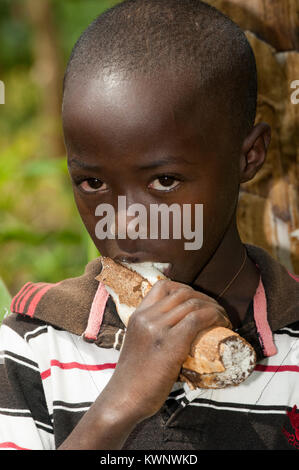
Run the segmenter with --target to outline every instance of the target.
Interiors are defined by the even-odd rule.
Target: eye
[[[180,184],[180,180],[179,180],[173,176],[168,175],[164,175],[155,179],[150,183],[149,187],[156,190],[161,191],[169,191],[175,188]]]
[[[101,191],[107,189],[107,185],[100,180],[96,178],[89,178],[77,183],[80,189],[81,188],[84,192],[89,193],[93,193],[98,191],[101,190]]]

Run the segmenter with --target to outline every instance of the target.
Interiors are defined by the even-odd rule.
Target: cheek
[[[189,195],[189,199],[193,206],[197,203],[202,203],[203,218],[202,222],[203,238],[203,243],[201,251],[211,253],[219,243],[231,221],[235,211],[238,199],[239,182],[236,167],[233,161],[229,167],[222,164],[223,168],[219,168],[219,164],[213,162],[204,176],[200,181],[197,186],[195,185]],[[195,220],[194,211],[193,209],[192,225],[194,228]]]
[[[230,176],[228,176],[226,181],[221,180],[221,184],[215,185],[215,191],[205,200],[203,214],[204,212],[204,225],[205,243],[209,243],[210,238],[215,242],[220,241],[220,239],[224,234],[230,223],[235,212],[238,200],[238,181]]]
[[[97,204],[94,202],[88,202],[88,203],[82,198],[78,195],[76,191],[74,191],[74,196],[75,202],[81,218],[87,230],[92,238],[94,239],[95,235],[95,227],[97,220],[95,216],[95,212]]]

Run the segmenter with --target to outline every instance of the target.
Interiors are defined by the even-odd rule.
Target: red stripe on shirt
[[[28,309],[26,313],[28,315],[31,317],[33,317],[38,303],[45,293],[54,286],[58,284],[45,284],[43,288],[37,293],[35,294],[28,307]]]
[[[11,302],[11,307],[10,307],[12,312],[18,312],[18,310],[19,304],[23,296],[28,289],[33,285],[31,282],[27,282],[21,289],[13,298]]]
[[[288,273],[295,281],[299,283],[299,276],[296,275],[288,271]]]
[[[254,370],[264,372],[281,372],[288,371],[295,372],[299,372],[299,366],[293,365],[287,365],[283,366],[275,365],[271,366],[267,365],[257,364]]]
[[[92,365],[77,363],[79,362],[61,363],[60,361],[56,360],[52,360],[50,361],[51,367],[58,367],[63,370],[78,369],[92,371],[98,371],[108,369],[113,369],[116,367],[116,363],[108,363]],[[43,380],[50,376],[51,374],[51,368],[49,368],[41,373],[41,377]]]
[[[24,309],[28,299],[29,299],[32,294],[41,288],[44,284],[45,283],[35,283],[37,284],[32,284],[30,288],[27,291],[21,302],[19,304],[17,308],[18,313],[24,313]]]
[[[0,443],[0,448],[11,448],[19,450],[29,450],[31,449],[21,447],[16,444],[12,442],[2,442],[4,443]]]
[[[41,379],[44,380],[51,375],[51,370],[50,368],[41,373]]]

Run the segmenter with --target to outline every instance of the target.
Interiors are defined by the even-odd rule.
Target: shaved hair
[[[256,115],[257,95],[257,74],[254,54],[245,34],[238,25],[220,11],[200,0],[125,0],[101,14],[84,31],[74,46],[67,65],[63,85],[64,92],[74,79],[87,80],[116,72],[128,77],[133,76],[144,76],[158,80],[162,72],[169,71],[178,79],[189,76],[195,79],[196,89],[205,91],[205,95],[213,101],[213,109],[219,109],[218,114],[223,115],[223,120],[229,120],[234,140],[241,142],[253,127]],[[161,83],[161,93],[167,84]]]

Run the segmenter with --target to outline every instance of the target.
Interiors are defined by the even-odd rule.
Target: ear
[[[266,123],[262,122],[254,126],[252,130],[245,139],[243,143],[241,151],[240,166],[240,184],[251,180],[263,165],[265,161],[267,153],[268,148],[271,140],[271,127]]]

